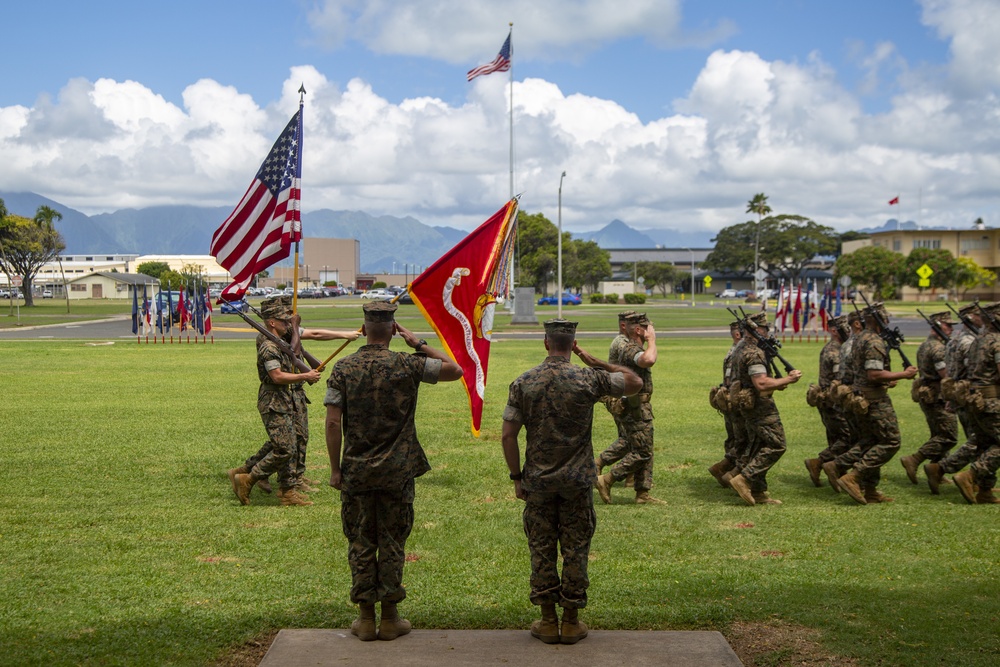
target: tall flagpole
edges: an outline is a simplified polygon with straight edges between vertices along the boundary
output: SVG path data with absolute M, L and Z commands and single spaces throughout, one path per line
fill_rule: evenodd
M 297 314 L 299 254 L 300 246 L 299 238 L 301 235 L 301 210 L 299 210 L 299 220 L 293 220 L 293 233 L 297 232 L 295 242 L 293 276 L 293 305 L 292 312 Z M 297 163 L 295 173 L 301 175 L 303 127 L 303 117 L 304 97 L 306 91 L 302 82 L 298 91 L 300 94 L 300 104 L 297 133 L 298 149 L 296 153 L 296 157 Z M 300 190 L 299 197 L 301 201 L 301 178 L 299 186 Z
M 509 201 L 514 198 L 514 144 L 513 121 L 513 50 L 512 29 L 513 23 L 510 21 L 510 61 L 511 65 L 509 71 Z M 517 258 L 513 252 L 509 266 L 509 276 L 508 285 L 509 297 L 513 296 L 514 276 L 514 265 Z M 512 298 L 508 298 L 507 305 L 508 310 L 512 308 Z

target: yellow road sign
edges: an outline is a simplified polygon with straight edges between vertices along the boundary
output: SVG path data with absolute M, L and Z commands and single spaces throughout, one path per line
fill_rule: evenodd
M 705 287 L 710 287 L 712 282 L 712 280 L 711 276 L 707 275 L 703 278 L 703 283 Z
M 916 271 L 917 275 L 922 279 L 927 280 L 934 272 L 932 268 L 925 263 L 920 267 Z
M 930 286 L 930 282 L 929 278 L 921 278 L 918 282 L 918 286 L 921 287 L 928 287 Z

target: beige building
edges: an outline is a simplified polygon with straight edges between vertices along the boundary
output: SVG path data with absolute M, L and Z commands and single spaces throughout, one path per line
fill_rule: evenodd
M 67 279 L 70 300 L 79 299 L 91 299 L 132 300 L 135 289 L 138 299 L 142 300 L 143 288 L 145 284 L 148 294 L 154 295 L 158 288 L 158 281 L 152 277 L 141 274 L 130 274 L 119 272 L 98 272 Z
M 360 241 L 355 239 L 344 239 L 309 237 L 303 237 L 300 247 L 298 288 L 322 286 L 326 282 L 335 281 L 338 285 L 354 287 L 360 270 Z M 291 285 L 294 275 L 293 260 L 284 265 L 275 265 L 269 271 L 269 277 L 261 282 L 261 286 Z
M 1000 274 L 1000 229 L 979 228 L 940 230 L 925 229 L 884 231 L 871 234 L 869 238 L 843 243 L 842 253 L 847 254 L 862 247 L 874 245 L 908 256 L 914 248 L 947 249 L 954 257 L 968 257 L 983 267 Z M 946 298 L 956 298 L 955 295 L 942 294 L 940 290 L 921 290 L 905 286 L 901 291 L 901 296 L 904 300 L 919 301 L 934 301 Z M 966 300 L 978 298 L 985 300 L 997 300 L 1000 296 L 1000 285 L 996 284 L 989 287 L 978 287 L 970 290 L 962 297 Z

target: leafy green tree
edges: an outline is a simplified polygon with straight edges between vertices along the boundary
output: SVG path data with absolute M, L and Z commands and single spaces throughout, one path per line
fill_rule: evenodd
M 750 275 L 754 272 L 755 260 L 755 247 L 759 249 L 760 266 L 772 277 L 800 278 L 808 262 L 817 255 L 833 255 L 839 246 L 837 236 L 832 228 L 818 224 L 810 219 L 799 215 L 783 214 L 764 218 L 758 222 L 749 221 L 723 228 L 713 240 L 715 247 L 702 266 L 708 269 L 735 271 Z
M 907 256 L 900 269 L 899 284 L 922 289 L 919 284 L 920 278 L 916 271 L 926 263 L 933 270 L 933 274 L 929 277 L 930 289 L 949 289 L 955 282 L 958 265 L 950 251 L 943 249 L 915 248 Z
M 841 255 L 837 260 L 834 267 L 835 278 L 847 276 L 858 286 L 868 286 L 873 290 L 875 298 L 882 299 L 893 296 L 895 292 L 896 282 L 905 260 L 902 254 L 891 251 L 881 246 L 865 246 L 849 254 Z
M 634 264 L 626 263 L 622 265 L 622 270 L 644 278 L 644 285 L 651 289 L 658 289 L 665 298 L 677 281 L 677 269 L 673 264 L 666 262 L 641 261 Z
M 185 277 L 180 273 L 169 269 L 161 273 L 159 277 L 160 287 L 163 290 L 179 290 L 181 286 L 185 284 Z
M 150 276 L 156 279 L 160 278 L 161 274 L 170 270 L 169 263 L 158 261 L 150 261 L 139 264 L 136 270 L 139 273 Z
M 968 257 L 960 257 L 956 259 L 955 286 L 960 298 L 963 299 L 968 291 L 979 286 L 990 287 L 994 285 L 997 279 L 996 273 L 979 265 L 976 261 Z
M 564 231 L 563 246 L 563 279 L 565 287 L 574 287 L 581 291 L 584 287 L 589 287 L 591 291 L 596 291 L 600 282 L 611 275 L 610 253 L 600 248 L 596 242 L 577 239 L 567 239 L 570 235 Z
M 547 288 L 550 278 L 556 274 L 557 265 L 558 227 L 540 213 L 535 214 L 518 214 L 518 270 L 517 283 L 522 286 L 533 286 L 537 292 L 547 294 Z M 568 235 L 564 234 L 564 240 Z
M 33 307 L 32 283 L 40 268 L 50 261 L 66 248 L 60 234 L 53 227 L 16 215 L 5 214 L 0 220 L 0 245 L 3 251 L 0 255 L 0 269 L 9 277 L 20 274 L 23 280 L 23 291 L 26 307 Z M 5 205 L 1 210 L 6 213 Z

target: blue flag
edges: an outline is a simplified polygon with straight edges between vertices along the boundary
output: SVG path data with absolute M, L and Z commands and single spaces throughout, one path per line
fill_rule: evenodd
M 139 329 L 139 311 L 137 293 L 137 287 L 133 285 L 132 324 L 132 333 L 138 335 Z

